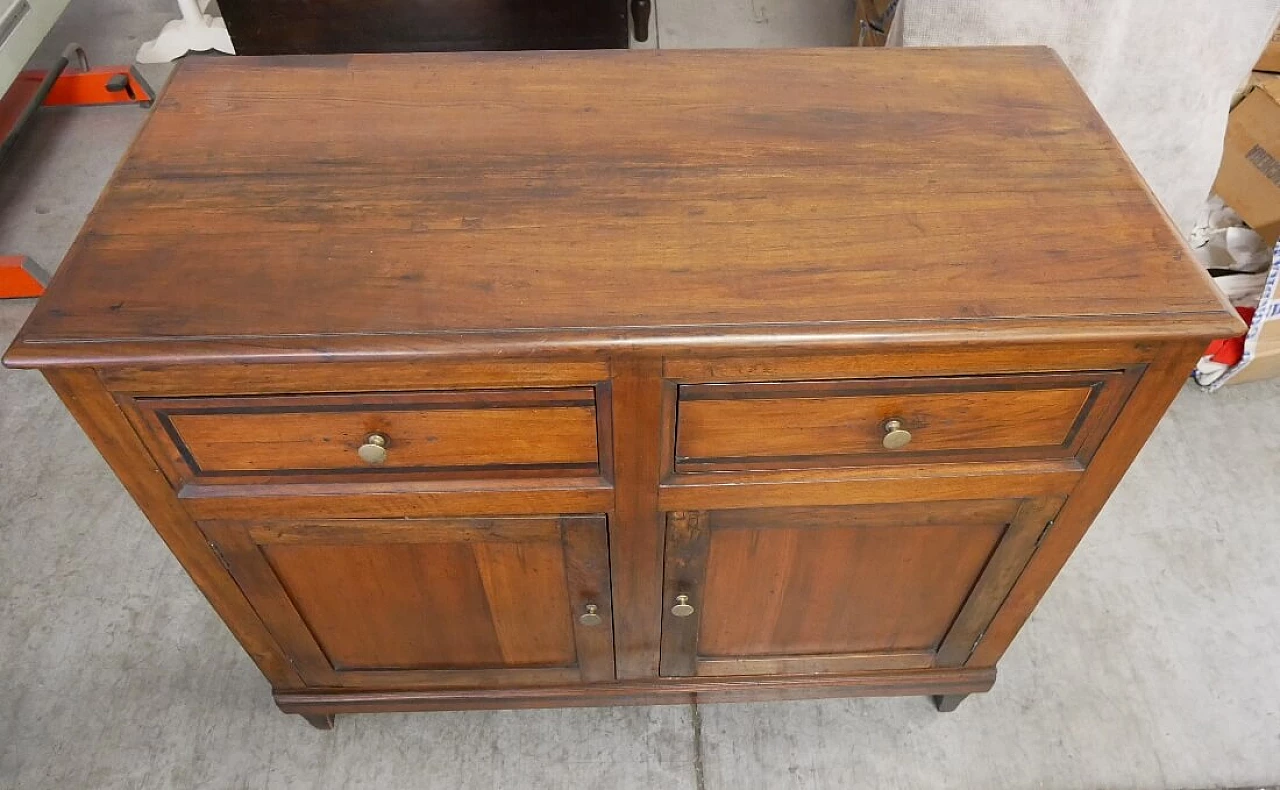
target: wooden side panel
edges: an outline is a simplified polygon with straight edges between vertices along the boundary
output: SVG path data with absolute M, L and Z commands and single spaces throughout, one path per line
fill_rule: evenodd
M 277 642 L 262 622 L 253 607 L 223 566 L 216 552 L 178 501 L 175 494 L 112 397 L 91 370 L 80 369 L 44 370 L 45 377 L 194 582 L 275 689 L 301 688 L 304 682 Z
M 1054 527 L 1047 533 L 965 665 L 970 667 L 993 666 L 1003 654 L 1060 571 L 1153 430 L 1182 387 L 1203 350 L 1203 342 L 1191 341 L 1166 345 L 1138 384 L 1111 432 L 1102 443 L 1091 466 L 1055 519 Z

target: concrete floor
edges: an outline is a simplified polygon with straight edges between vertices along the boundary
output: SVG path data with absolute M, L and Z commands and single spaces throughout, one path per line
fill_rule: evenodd
M 916 698 L 614 709 L 349 716 L 327 735 L 275 710 L 266 686 L 37 373 L 2 371 L 0 383 L 0 788 L 354 787 L 391 788 L 990 788 L 1192 788 L 1256 786 L 1280 781 L 1280 521 L 1264 507 L 1280 493 L 1280 381 L 1240 386 L 1211 397 L 1187 389 L 1002 664 L 997 687 L 944 717 Z M 46 111 L 0 173 L 0 251 L 28 253 L 51 268 L 59 261 L 145 114 L 134 108 Z M 659 0 L 657 26 L 661 46 L 842 44 L 850 27 L 847 1 L 766 2 L 759 0 Z M 39 59 L 78 39 L 98 62 L 122 62 L 170 15 L 170 0 L 75 0 Z M 0 344 L 7 344 L 29 312 L 30 301 L 0 302 Z M 153 67 L 146 74 L 159 86 L 169 68 Z

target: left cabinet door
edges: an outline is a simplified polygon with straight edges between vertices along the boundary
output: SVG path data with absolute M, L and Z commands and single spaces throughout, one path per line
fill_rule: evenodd
M 202 529 L 264 622 L 310 685 L 326 687 L 377 688 L 546 685 L 610 680 L 615 677 L 606 520 L 604 516 L 551 516 L 472 519 L 319 520 L 280 522 L 202 521 Z

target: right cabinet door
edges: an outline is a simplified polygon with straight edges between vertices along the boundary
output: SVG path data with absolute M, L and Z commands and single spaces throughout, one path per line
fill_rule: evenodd
M 1045 498 L 672 512 L 667 515 L 661 674 L 668 677 L 830 673 L 841 674 L 887 669 L 912 669 L 963 665 L 1063 502 L 1058 498 Z

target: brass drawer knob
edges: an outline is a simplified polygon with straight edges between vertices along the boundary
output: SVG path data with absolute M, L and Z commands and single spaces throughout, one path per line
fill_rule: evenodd
M 594 604 L 587 604 L 585 607 L 585 613 L 580 616 L 579 621 L 583 626 L 592 627 L 599 625 L 602 621 L 601 617 L 598 613 L 598 606 Z
M 371 433 L 365 438 L 364 442 L 358 449 L 358 454 L 361 460 L 372 465 L 378 465 L 384 463 L 387 457 L 387 448 L 388 438 L 382 433 Z
M 890 419 L 883 424 L 884 435 L 882 441 L 883 447 L 890 450 L 897 450 L 906 446 L 912 440 L 912 434 L 903 427 L 903 422 L 899 419 Z
M 693 606 L 689 604 L 689 596 L 686 594 L 680 594 L 676 596 L 676 602 L 670 611 L 674 616 L 683 618 L 692 615 L 695 611 Z

